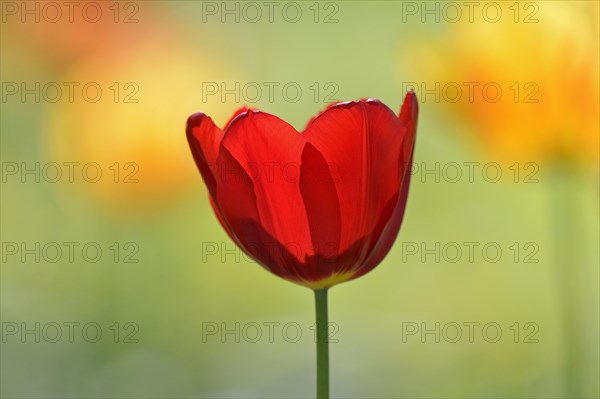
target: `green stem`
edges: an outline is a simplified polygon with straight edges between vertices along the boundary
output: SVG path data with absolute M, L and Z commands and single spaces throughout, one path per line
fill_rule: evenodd
M 327 288 L 315 290 L 316 326 L 317 365 L 317 399 L 329 399 L 329 358 L 328 323 Z

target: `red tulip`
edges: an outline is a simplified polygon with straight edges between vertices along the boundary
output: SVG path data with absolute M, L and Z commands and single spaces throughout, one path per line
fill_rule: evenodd
M 372 99 L 334 104 L 310 121 L 302 133 L 274 115 L 245 108 L 238 111 L 221 131 L 206 114 L 197 112 L 187 120 L 187 138 L 197 165 L 208 188 L 213 209 L 224 228 L 238 246 L 269 271 L 283 278 L 314 289 L 325 288 L 364 275 L 380 263 L 389 251 L 398 233 L 406 206 L 418 111 L 416 94 L 408 92 L 398 117 L 383 103 Z

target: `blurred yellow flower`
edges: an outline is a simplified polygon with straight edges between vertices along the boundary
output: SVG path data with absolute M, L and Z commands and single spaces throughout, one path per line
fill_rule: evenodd
M 599 55 L 598 2 L 549 2 L 503 3 L 503 16 L 496 24 L 483 18 L 475 18 L 471 23 L 464 18 L 456 24 L 442 21 L 444 33 L 414 44 L 409 50 L 402 50 L 414 60 L 410 74 L 425 108 L 433 101 L 445 104 L 441 107 L 468 124 L 494 152 L 507 159 L 514 160 L 569 162 L 584 165 L 597 164 L 599 147 Z

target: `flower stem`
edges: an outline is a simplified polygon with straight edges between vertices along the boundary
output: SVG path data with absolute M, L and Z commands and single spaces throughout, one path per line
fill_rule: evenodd
M 329 358 L 328 323 L 327 288 L 315 289 L 316 329 L 317 365 L 317 399 L 329 399 Z

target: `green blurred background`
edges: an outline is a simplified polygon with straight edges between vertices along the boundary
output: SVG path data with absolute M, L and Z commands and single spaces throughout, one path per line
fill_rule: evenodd
M 2 173 L 1 210 L 1 395 L 6 398 L 309 397 L 314 393 L 313 297 L 309 290 L 275 278 L 237 252 L 214 215 L 185 140 L 184 126 L 187 115 L 202 110 L 222 126 L 239 105 L 251 105 L 283 118 L 299 129 L 330 101 L 374 97 L 398 111 L 407 88 L 415 83 L 420 106 L 414 174 L 405 219 L 397 243 L 380 266 L 365 277 L 330 291 L 330 319 L 337 326 L 331 348 L 333 397 L 512 398 L 599 397 L 598 38 L 598 2 L 436 2 L 363 1 L 271 3 L 171 1 L 74 2 L 73 14 L 59 1 L 60 17 L 48 2 L 2 2 L 1 38 L 2 102 L 0 112 Z M 503 250 L 495 263 L 484 256 L 483 245 Z M 464 243 L 478 243 L 471 261 Z M 221 83 L 235 92 L 222 99 Z M 489 323 L 502 329 L 495 343 L 496 329 L 482 330 Z M 477 323 L 471 341 L 467 323 Z M 476 86 L 470 99 L 465 81 Z M 468 174 L 470 162 L 476 162 L 472 179 Z M 453 343 L 458 324 L 463 336 Z M 103 91 L 92 103 L 96 86 Z M 464 251 L 456 260 L 456 245 Z M 73 260 L 66 246 L 74 245 Z

